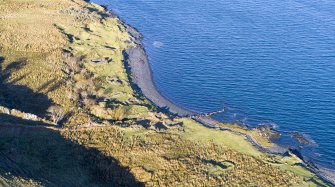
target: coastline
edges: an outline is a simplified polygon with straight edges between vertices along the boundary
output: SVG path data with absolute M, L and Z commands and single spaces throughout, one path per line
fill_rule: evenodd
M 126 27 L 131 36 L 133 36 L 135 40 L 134 42 L 137 46 L 129 48 L 127 52 L 124 52 L 126 69 L 128 69 L 130 79 L 130 83 L 134 85 L 140 93 L 149 100 L 156 106 L 160 108 L 164 112 L 169 112 L 180 117 L 191 117 L 195 121 L 199 123 L 208 128 L 221 130 L 222 131 L 229 131 L 236 134 L 242 136 L 255 147 L 262 152 L 270 154 L 279 154 L 283 155 L 289 150 L 276 144 L 275 146 L 271 147 L 266 147 L 257 142 L 252 136 L 236 132 L 228 128 L 220 127 L 221 122 L 213 118 L 209 115 L 197 113 L 191 111 L 181 107 L 175 104 L 171 101 L 162 95 L 155 85 L 153 78 L 152 71 L 147 54 L 141 40 L 142 40 L 142 35 L 135 28 L 128 24 L 123 21 L 123 23 Z M 117 16 L 114 12 L 113 15 Z M 120 20 L 122 19 L 118 17 Z
M 196 115 L 196 113 L 178 106 L 169 100 L 160 93 L 156 87 L 152 75 L 152 71 L 149 62 L 148 58 L 144 49 L 140 44 L 138 47 L 130 47 L 128 50 L 128 56 L 127 61 L 131 71 L 132 82 L 138 86 L 145 97 L 155 104 L 158 108 L 166 109 L 170 112 L 177 115 L 182 117 Z
M 153 77 L 152 69 L 150 64 L 149 59 L 142 41 L 143 35 L 133 26 L 129 24 L 124 20 L 116 13 L 104 6 L 103 5 L 104 10 L 110 13 L 110 16 L 116 17 L 120 20 L 121 24 L 125 27 L 127 32 L 132 36 L 132 42 L 136 44 L 136 46 L 129 47 L 128 50 L 123 52 L 124 58 L 125 67 L 132 87 L 143 96 L 150 101 L 163 112 L 172 114 L 175 116 L 184 117 L 188 117 L 208 128 L 221 130 L 222 131 L 229 131 L 245 137 L 245 139 L 262 152 L 272 154 L 283 154 L 289 150 L 276 144 L 274 147 L 266 147 L 257 142 L 252 136 L 241 133 L 234 131 L 230 128 L 222 127 L 223 122 L 217 120 L 212 117 L 211 116 L 217 112 L 214 112 L 207 114 L 198 113 L 179 106 L 161 94 L 154 82 Z M 251 127 L 247 127 L 248 130 L 251 130 Z
M 156 86 L 153 79 L 152 70 L 149 60 L 142 41 L 143 36 L 141 34 L 138 30 L 124 21 L 115 13 L 109 10 L 113 15 L 119 18 L 125 26 L 128 33 L 135 39 L 134 43 L 138 46 L 131 47 L 124 53 L 125 59 L 125 63 L 130 73 L 129 77 L 131 78 L 130 83 L 137 87 L 141 94 L 164 112 L 169 112 L 180 117 L 190 117 L 197 122 L 208 128 L 216 129 L 224 131 L 229 131 L 244 137 L 249 142 L 257 149 L 262 152 L 268 154 L 276 154 L 283 155 L 289 152 L 291 152 L 302 160 L 305 168 L 313 172 L 327 183 L 335 186 L 335 180 L 334 178 L 335 174 L 332 170 L 318 166 L 313 162 L 304 156 L 297 150 L 283 147 L 277 144 L 272 147 L 266 147 L 259 143 L 252 136 L 236 132 L 228 128 L 218 126 L 221 122 L 205 114 L 201 114 L 188 110 L 177 105 L 162 95 Z
M 216 126 L 220 122 L 216 120 L 211 117 L 200 115 L 186 109 L 180 107 L 175 104 L 160 94 L 155 85 L 152 76 L 152 72 L 147 55 L 139 37 L 138 39 L 139 44 L 137 47 L 133 47 L 129 48 L 127 54 L 126 52 L 127 57 L 125 60 L 130 69 L 131 76 L 132 78 L 131 83 L 138 86 L 142 94 L 154 104 L 160 108 L 166 109 L 170 112 L 178 116 L 183 117 L 187 117 L 192 116 L 192 120 L 193 119 L 204 126 L 208 128 L 212 128 L 217 129 L 224 131 L 228 130 L 229 131 L 238 134 L 243 137 L 249 142 L 257 149 L 263 153 L 284 155 L 289 151 L 298 156 L 305 164 L 305 168 L 313 172 L 318 176 L 328 183 L 334 185 L 335 183 L 335 173 L 328 168 L 324 168 L 317 166 L 311 161 L 305 158 L 299 151 L 295 150 L 293 151 L 290 149 L 282 147 L 276 143 L 274 147 L 265 147 L 256 141 L 252 136 L 239 133 L 235 132 L 230 129 Z
M 138 46 L 130 47 L 127 52 L 124 52 L 125 59 L 124 59 L 126 68 L 129 71 L 130 83 L 137 88 L 137 91 L 141 93 L 146 98 L 151 101 L 154 105 L 158 107 L 164 112 L 169 112 L 177 116 L 182 117 L 188 117 L 208 128 L 221 130 L 222 131 L 229 131 L 237 134 L 244 137 L 249 142 L 255 147 L 262 152 L 270 154 L 285 154 L 289 149 L 280 146 L 276 144 L 272 147 L 266 147 L 257 142 L 252 136 L 237 132 L 225 127 L 221 127 L 222 122 L 215 119 L 209 115 L 197 113 L 186 109 L 179 106 L 175 104 L 171 101 L 162 95 L 155 85 L 153 78 L 152 71 L 147 54 L 143 45 L 142 40 L 142 36 L 137 29 L 130 25 L 129 25 L 113 12 L 111 13 L 122 21 L 126 28 L 128 33 L 136 40 L 132 41 Z M 251 129 L 248 127 L 249 131 Z

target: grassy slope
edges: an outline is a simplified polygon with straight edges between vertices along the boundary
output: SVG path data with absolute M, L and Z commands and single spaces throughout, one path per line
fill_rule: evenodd
M 54 129 L 24 129 L 12 127 L 2 127 L 0 145 L 0 156 L 3 161 L 0 167 L 0 184 L 11 186 L 59 185 L 72 185 L 85 186 L 110 184 L 125 177 L 151 185 L 169 185 L 173 184 L 188 185 L 209 185 L 225 184 L 290 186 L 316 186 L 315 180 L 319 181 L 315 175 L 298 164 L 302 162 L 296 156 L 283 157 L 261 153 L 242 137 L 231 132 L 208 129 L 189 119 L 170 119 L 164 114 L 154 111 L 150 103 L 136 94 L 130 86 L 124 65 L 122 52 L 134 43 L 120 21 L 116 18 L 106 17 L 102 8 L 82 1 L 58 0 L 0 0 L 0 54 L 5 60 L 1 63 L 3 88 L 0 92 L 0 104 L 26 112 L 34 113 L 45 119 L 47 107 L 57 104 L 69 114 L 64 122 L 64 127 L 73 127 L 85 124 L 105 124 L 114 128 L 106 128 L 69 130 L 65 128 L 59 132 Z M 149 120 L 151 125 L 161 121 L 170 129 L 166 131 L 159 131 L 154 128 L 144 129 L 137 125 L 139 120 Z M 81 65 L 77 72 L 67 73 L 69 58 L 64 57 L 64 49 L 73 55 L 75 62 Z M 237 132 L 250 133 L 266 145 L 272 146 L 254 132 L 249 132 L 239 129 Z M 91 60 L 107 58 L 111 63 L 94 65 Z M 183 126 L 170 126 L 178 122 L 183 122 Z M 43 103 L 36 106 L 33 104 L 43 99 Z M 107 168 L 112 168 L 120 173 L 113 173 Z M 88 155 L 88 160 L 83 159 L 82 155 Z M 17 95 L 11 99 L 14 90 Z M 121 128 L 119 125 L 131 127 Z M 90 168 L 87 163 L 95 166 Z M 13 116 L 13 121 L 18 117 Z

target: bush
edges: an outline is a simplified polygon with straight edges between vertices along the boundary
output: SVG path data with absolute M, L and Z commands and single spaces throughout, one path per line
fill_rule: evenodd
M 47 111 L 48 113 L 48 115 L 53 122 L 57 125 L 58 125 L 58 122 L 64 118 L 65 114 L 64 110 L 63 109 L 63 108 L 58 105 L 52 105 L 54 106 L 50 106 Z

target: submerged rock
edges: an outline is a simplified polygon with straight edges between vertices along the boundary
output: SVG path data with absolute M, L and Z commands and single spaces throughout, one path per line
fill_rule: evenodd
M 300 144 L 307 145 L 311 144 L 311 142 L 303 135 L 297 132 L 292 132 L 291 135 L 293 139 L 297 140 Z

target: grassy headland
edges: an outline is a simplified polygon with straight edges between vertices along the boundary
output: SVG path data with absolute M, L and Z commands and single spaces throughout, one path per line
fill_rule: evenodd
M 257 130 L 250 130 L 223 124 L 230 132 L 207 128 L 189 118 L 174 117 L 161 111 L 134 89 L 130 82 L 124 61 L 124 55 L 130 47 L 138 47 L 138 41 L 129 33 L 125 24 L 99 6 L 80 0 L 0 0 L 0 97 L 0 182 L 1 186 L 109 186 L 117 185 L 134 186 L 169 186 L 173 185 L 188 186 L 246 185 L 253 186 L 328 186 L 312 172 L 306 169 L 305 164 L 296 156 L 290 153 L 286 155 L 274 155 L 261 152 L 243 137 L 240 133 L 249 135 L 262 145 L 270 147 L 274 145 Z

